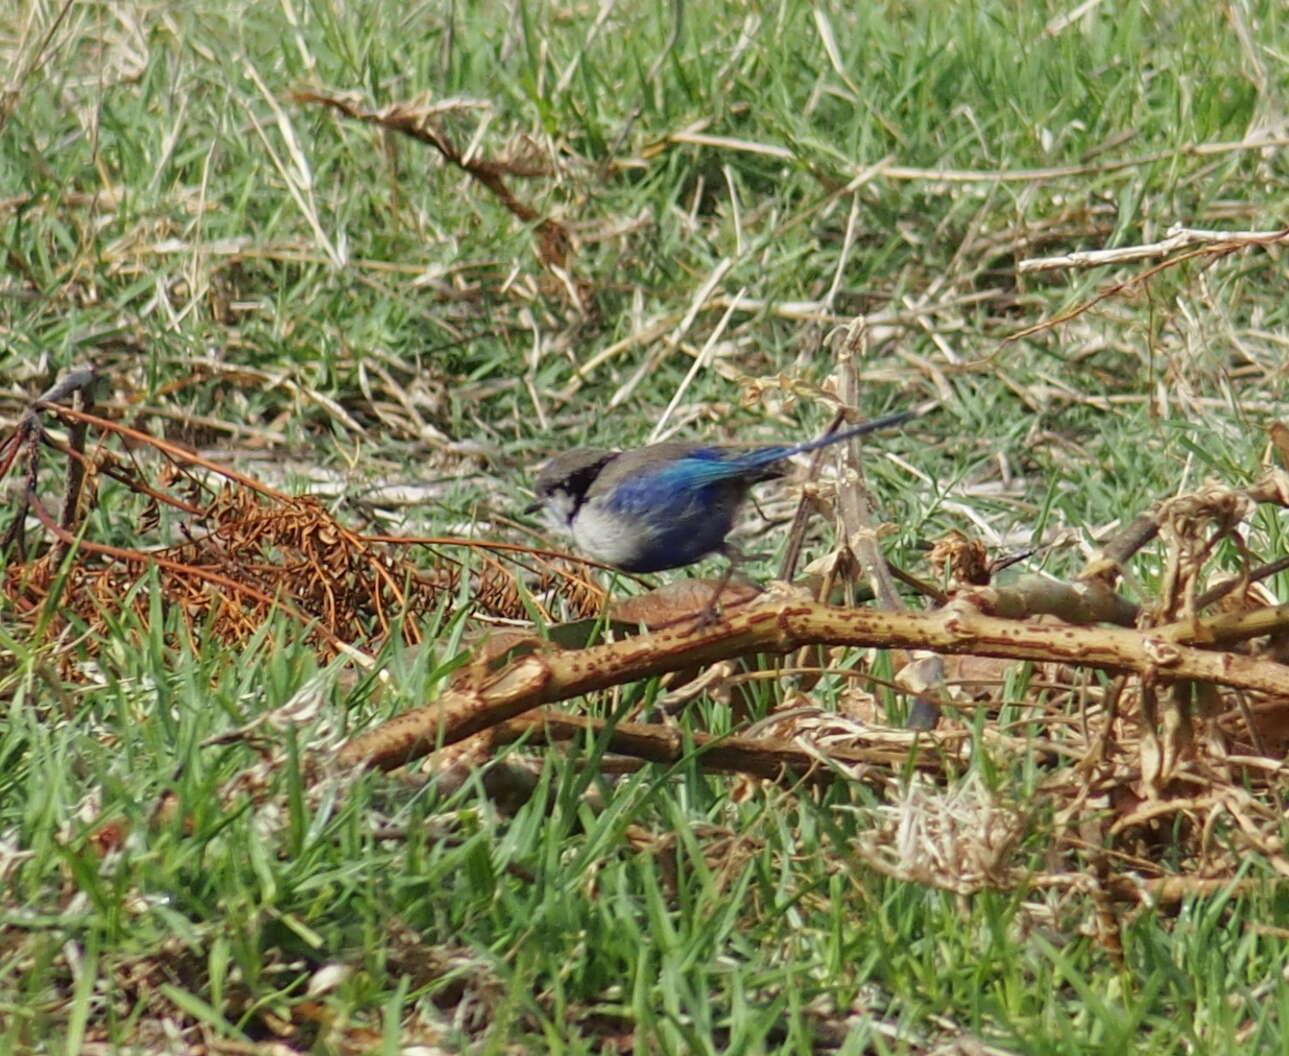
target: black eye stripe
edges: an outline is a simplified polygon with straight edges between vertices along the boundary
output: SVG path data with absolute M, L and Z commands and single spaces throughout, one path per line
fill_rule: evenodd
M 573 501 L 573 507 L 570 518 L 575 517 L 585 503 L 588 491 L 605 466 L 619 455 L 615 452 L 610 452 L 600 459 L 572 473 L 562 485 L 566 493 Z

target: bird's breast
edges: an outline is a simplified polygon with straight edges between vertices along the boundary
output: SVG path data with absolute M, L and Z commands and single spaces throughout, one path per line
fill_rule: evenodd
M 583 552 L 597 560 L 628 571 L 647 571 L 651 569 L 639 567 L 642 560 L 646 563 L 649 545 L 647 529 L 643 530 L 637 521 L 615 513 L 600 504 L 588 502 L 581 507 L 572 521 L 573 538 Z

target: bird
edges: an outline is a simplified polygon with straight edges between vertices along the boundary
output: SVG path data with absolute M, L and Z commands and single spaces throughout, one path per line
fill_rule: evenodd
M 727 540 L 742 502 L 752 485 L 784 475 L 786 459 L 881 429 L 898 425 L 916 416 L 912 413 L 900 413 L 873 420 L 802 443 L 751 448 L 670 441 L 627 451 L 583 447 L 556 455 L 541 468 L 534 484 L 535 499 L 524 513 L 542 512 L 555 529 L 570 534 L 578 549 L 593 559 L 630 573 L 652 573 L 690 565 L 715 552 L 724 555 L 730 563 L 714 598 L 718 598 L 742 555 Z

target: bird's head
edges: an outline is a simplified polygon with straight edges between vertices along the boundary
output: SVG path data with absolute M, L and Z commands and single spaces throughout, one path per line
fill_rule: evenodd
M 552 525 L 563 532 L 568 530 L 589 489 L 605 466 L 618 456 L 619 452 L 593 448 L 584 448 L 569 451 L 554 457 L 539 472 L 534 488 L 536 498 L 523 512 L 530 514 L 541 510 Z

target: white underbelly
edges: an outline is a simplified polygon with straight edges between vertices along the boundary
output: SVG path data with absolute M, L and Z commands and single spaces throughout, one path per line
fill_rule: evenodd
M 620 567 L 629 567 L 634 564 L 646 542 L 637 527 L 616 516 L 598 509 L 589 504 L 583 506 L 574 520 L 572 528 L 574 540 L 581 551 L 601 562 Z

